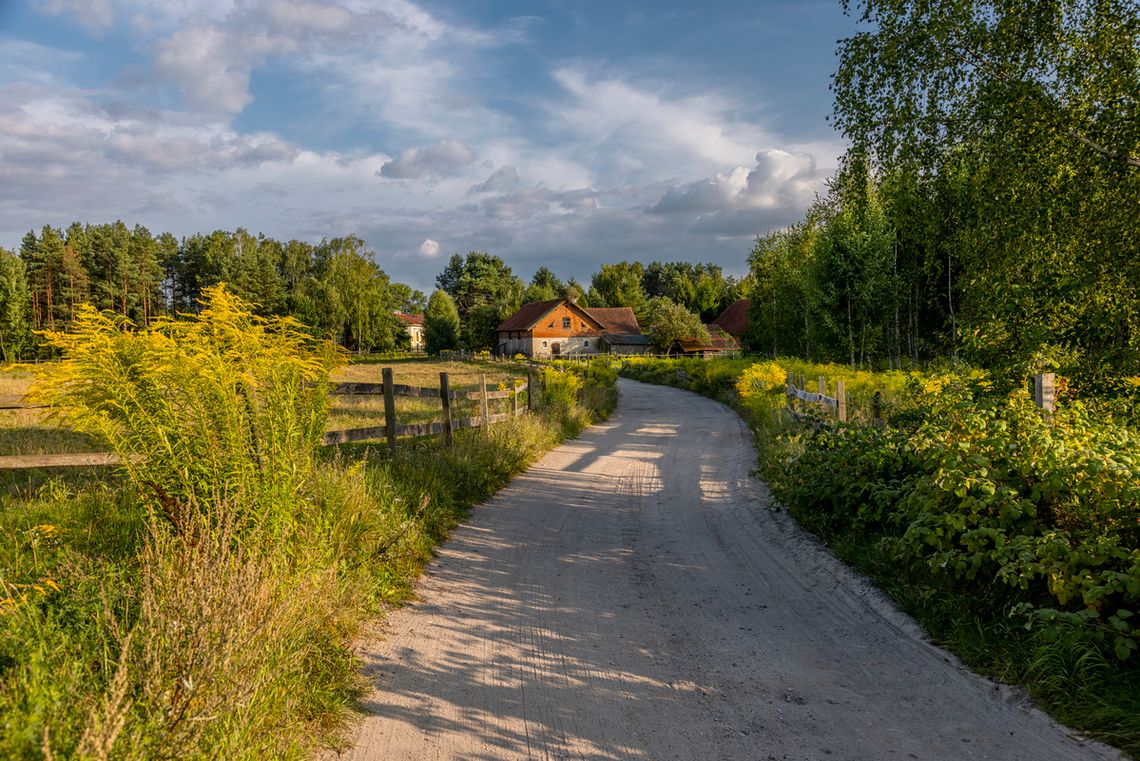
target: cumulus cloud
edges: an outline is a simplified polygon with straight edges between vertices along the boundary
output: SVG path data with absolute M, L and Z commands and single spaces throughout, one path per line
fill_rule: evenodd
M 753 157 L 756 145 L 766 142 L 766 137 L 755 125 L 738 123 L 732 116 L 735 109 L 733 102 L 711 94 L 674 95 L 661 88 L 642 86 L 615 77 L 591 78 L 588 73 L 574 68 L 564 68 L 554 72 L 555 79 L 569 97 L 550 106 L 550 128 L 571 132 L 582 149 L 597 157 L 594 170 L 614 177 L 652 177 L 664 166 L 690 174 L 700 167 L 741 165 Z
M 253 68 L 271 54 L 281 54 L 294 49 L 295 43 L 287 38 L 258 33 L 233 32 L 217 25 L 185 27 L 159 45 L 155 63 L 156 71 L 163 77 L 176 83 L 188 105 L 206 112 L 239 113 L 252 99 L 248 85 Z
M 434 258 L 438 256 L 440 252 L 440 244 L 431 238 L 423 240 L 419 247 L 419 252 L 422 257 L 429 258 Z
M 718 211 L 737 209 L 794 209 L 803 210 L 822 187 L 826 174 L 818 169 L 815 158 L 808 154 L 795 154 L 779 149 L 770 149 L 757 153 L 753 167 L 738 166 L 725 173 L 718 173 L 712 178 L 669 188 L 651 209 L 653 213 L 666 214 Z
M 447 176 L 475 161 L 475 155 L 469 147 L 458 141 L 443 141 L 438 144 L 422 148 L 405 150 L 399 158 L 386 162 L 377 173 L 380 176 L 397 179 L 416 179 L 426 176 Z

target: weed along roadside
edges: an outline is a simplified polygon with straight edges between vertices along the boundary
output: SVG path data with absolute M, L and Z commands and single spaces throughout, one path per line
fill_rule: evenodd
M 781 359 L 772 360 L 628 360 L 621 374 L 638 380 L 685 388 L 729 403 L 752 426 L 759 473 L 800 524 L 824 540 L 838 557 L 866 574 L 924 627 L 931 637 L 978 671 L 1023 688 L 1059 721 L 1140 757 L 1140 634 L 1134 613 L 1140 605 L 1140 535 L 1137 531 L 1140 435 L 1137 422 L 1115 398 L 1055 399 L 1048 392 L 1052 378 L 1029 380 L 979 372 L 874 373 Z M 838 380 L 845 386 L 847 424 L 839 423 L 841 395 L 827 396 Z M 818 378 L 818 393 L 805 390 L 809 378 Z
M 320 746 L 336 746 L 362 684 L 349 645 L 360 626 L 405 598 L 433 548 L 475 503 L 488 497 L 545 450 L 610 412 L 616 400 L 615 373 L 600 364 L 586 373 L 570 369 L 534 368 L 532 384 L 522 388 L 526 370 L 461 363 L 400 365 L 380 378 L 381 394 L 330 395 L 330 375 L 345 383 L 369 383 L 340 354 L 287 319 L 258 319 L 237 297 L 213 288 L 199 316 L 127 332 L 107 316 L 85 311 L 71 332 L 49 336 L 67 359 L 51 367 L 33 395 L 63 417 L 57 452 L 73 451 L 72 440 L 119 455 L 121 467 L 6 472 L 0 514 L 0 757 L 303 758 Z M 328 433 L 380 427 L 368 440 L 323 445 Z M 400 385 L 436 393 L 399 396 Z M 445 436 L 447 407 L 451 407 L 451 441 Z M 390 440 L 389 433 L 431 435 Z M 451 387 L 441 394 L 441 370 Z

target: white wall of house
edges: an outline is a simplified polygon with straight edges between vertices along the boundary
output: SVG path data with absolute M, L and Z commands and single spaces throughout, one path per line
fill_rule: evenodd
M 596 354 L 603 350 L 599 343 L 600 339 L 596 336 L 586 337 L 504 338 L 499 338 L 499 345 L 505 352 L 507 356 L 513 356 L 520 353 L 532 357 L 552 357 L 554 344 L 558 343 L 560 356 L 573 355 Z
M 559 345 L 559 356 L 590 354 L 598 354 L 598 337 L 573 337 L 553 338 L 531 338 L 530 356 L 539 357 L 548 357 L 553 356 L 554 343 Z

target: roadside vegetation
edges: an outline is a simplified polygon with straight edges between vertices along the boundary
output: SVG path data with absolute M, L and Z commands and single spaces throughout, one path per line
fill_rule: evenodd
M 213 288 L 195 319 L 152 321 L 147 329 L 127 330 L 115 316 L 86 309 L 68 332 L 49 337 L 67 360 L 48 366 L 35 394 L 59 415 L 41 423 L 123 456 L 128 464 L 119 472 L 89 468 L 4 477 L 0 490 L 0 758 L 302 758 L 321 745 L 335 746 L 362 686 L 349 645 L 363 623 L 404 600 L 432 549 L 464 515 L 550 447 L 614 407 L 614 372 L 591 368 L 588 380 L 569 368 L 544 371 L 539 412 L 480 429 L 458 431 L 451 447 L 437 439 L 410 440 L 391 454 L 380 444 L 319 448 L 330 404 L 325 380 L 357 372 L 332 345 L 315 339 L 289 318 L 256 318 L 241 300 Z M 480 367 L 449 365 L 454 374 L 482 372 Z M 5 432 L 25 425 L 18 417 L 3 423 Z
M 1053 417 L 1043 417 L 1023 384 L 1013 377 L 973 371 L 875 373 L 793 360 L 632 360 L 622 372 L 627 377 L 686 388 L 732 404 L 753 425 L 761 476 L 802 525 L 827 542 L 839 557 L 868 574 L 932 634 L 979 671 L 1023 686 L 1061 720 L 1136 755 L 1140 754 L 1140 565 L 1140 428 L 1135 414 L 1138 379 L 1128 378 L 1113 386 L 1133 390 L 1110 398 L 1063 399 Z M 787 415 L 784 388 L 787 371 L 847 380 L 856 410 L 877 390 L 887 400 L 885 425 L 875 428 L 858 415 L 849 425 L 836 426 L 829 415 L 818 413 L 816 426 Z

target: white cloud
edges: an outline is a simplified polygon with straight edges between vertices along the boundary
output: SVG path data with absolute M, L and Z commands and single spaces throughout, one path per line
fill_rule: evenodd
M 713 95 L 673 96 L 615 78 L 590 79 L 585 72 L 571 67 L 554 71 L 554 77 L 571 98 L 551 105 L 549 123 L 551 129 L 567 132 L 583 149 L 599 157 L 594 167 L 615 177 L 659 177 L 663 167 L 692 170 L 699 166 L 732 167 L 750 160 L 766 137 L 755 125 L 735 123 L 731 117 L 732 103 Z
M 738 166 L 726 173 L 718 173 L 712 178 L 669 188 L 651 210 L 657 213 L 683 213 L 738 209 L 804 209 L 821 189 L 828 173 L 819 171 L 814 157 L 809 154 L 795 154 L 779 149 L 770 149 L 757 153 L 753 167 Z
M 385 177 L 399 179 L 416 179 L 427 176 L 444 176 L 452 174 L 473 162 L 476 156 L 469 147 L 458 141 L 443 141 L 437 144 L 423 148 L 405 150 L 399 158 L 386 162 L 376 174 Z
M 111 26 L 114 20 L 114 12 L 110 0 L 50 0 L 42 6 L 49 14 L 56 15 L 64 14 L 73 16 L 85 29 L 92 33 L 99 33 Z
M 258 10 L 270 26 L 282 32 L 312 32 L 325 34 L 340 32 L 350 27 L 353 22 L 354 15 L 343 6 L 335 4 L 302 0 L 270 0 Z
M 295 43 L 287 38 L 258 33 L 235 32 L 216 26 L 190 26 L 179 31 L 159 45 L 155 63 L 156 72 L 179 86 L 188 105 L 206 112 L 238 113 L 253 99 L 248 88 L 253 68 L 271 54 L 282 54 L 295 49 Z
M 434 258 L 438 256 L 440 252 L 440 247 L 439 243 L 429 237 L 423 241 L 419 247 L 419 251 L 420 255 L 426 258 Z

